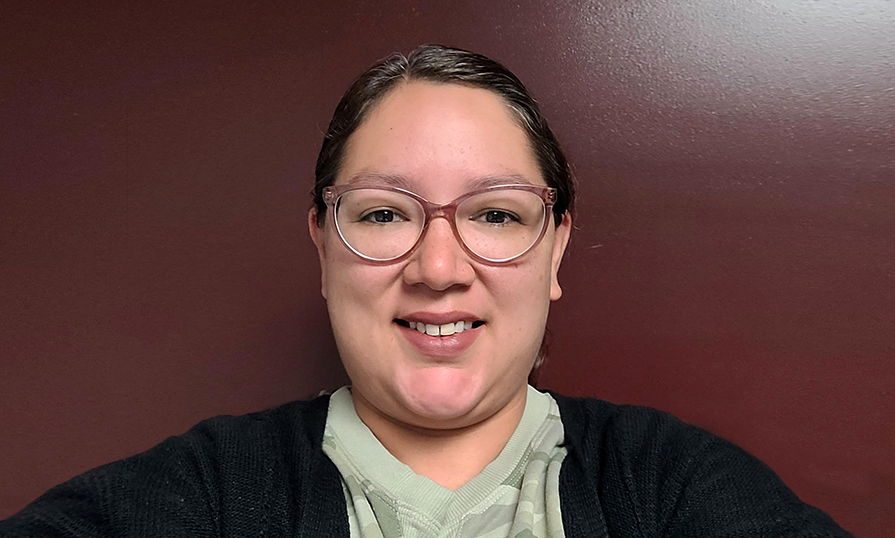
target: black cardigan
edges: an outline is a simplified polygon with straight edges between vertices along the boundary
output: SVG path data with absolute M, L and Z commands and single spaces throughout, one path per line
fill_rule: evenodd
M 224 416 L 203 421 L 182 436 L 172 437 L 145 453 L 94 469 L 48 491 L 21 512 L 0 523 L 0 538 L 37 537 L 294 537 L 349 536 L 347 513 L 338 471 L 320 448 L 329 399 L 321 396 L 309 402 L 295 402 L 273 409 L 240 417 Z M 768 467 L 728 442 L 653 409 L 557 396 L 569 451 L 560 471 L 561 511 L 567 537 L 775 537 L 850 537 L 823 512 L 801 502 Z

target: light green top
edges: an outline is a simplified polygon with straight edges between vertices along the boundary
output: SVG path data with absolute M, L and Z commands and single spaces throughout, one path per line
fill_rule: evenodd
M 331 396 L 323 442 L 323 450 L 336 465 L 342 477 L 352 538 L 412 538 L 435 537 L 480 538 L 560 538 L 564 537 L 560 511 L 558 482 L 560 465 L 567 452 L 562 446 L 564 433 L 557 405 L 551 396 L 528 387 L 525 410 L 518 426 L 501 453 L 478 475 L 455 491 L 442 487 L 430 479 L 415 473 L 389 453 L 356 414 L 349 388 L 343 387 Z

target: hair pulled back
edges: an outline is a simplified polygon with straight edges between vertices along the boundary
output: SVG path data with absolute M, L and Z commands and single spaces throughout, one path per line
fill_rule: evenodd
M 326 206 L 321 195 L 324 188 L 333 184 L 339 171 L 350 136 L 361 124 L 371 109 L 390 91 L 403 82 L 420 81 L 460 84 L 492 91 L 501 97 L 515 113 L 520 125 L 527 134 L 545 183 L 549 186 L 557 189 L 557 199 L 553 209 L 556 226 L 560 223 L 565 212 L 573 210 L 575 188 L 568 163 L 555 137 L 541 113 L 536 102 L 519 79 L 501 64 L 483 55 L 463 50 L 436 45 L 425 45 L 419 47 L 406 56 L 400 53 L 394 54 L 376 64 L 358 77 L 344 95 L 335 110 L 324 139 L 316 164 L 313 197 L 317 212 L 317 222 L 321 227 L 325 220 Z

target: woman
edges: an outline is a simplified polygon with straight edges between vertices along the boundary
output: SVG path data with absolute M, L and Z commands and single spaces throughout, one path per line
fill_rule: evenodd
M 433 46 L 389 58 L 359 77 L 338 105 L 318 159 L 315 204 L 308 215 L 309 230 L 320 256 L 322 284 L 339 352 L 353 385 L 332 395 L 247 416 L 214 418 L 146 453 L 94 470 L 55 489 L 0 526 L 1 536 L 295 536 L 849 536 L 823 513 L 800 502 L 769 469 L 734 446 L 657 411 L 539 393 L 527 385 L 528 376 L 540 356 L 549 304 L 560 297 L 559 266 L 570 235 L 574 189 L 566 161 L 538 108 L 521 83 L 502 66 L 478 54 Z

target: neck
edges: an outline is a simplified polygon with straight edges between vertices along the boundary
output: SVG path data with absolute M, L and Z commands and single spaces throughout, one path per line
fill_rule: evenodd
M 446 429 L 424 428 L 400 422 L 383 414 L 363 398 L 352 392 L 356 413 L 388 451 L 417 474 L 427 477 L 445 488 L 456 490 L 477 475 L 498 456 L 518 426 L 525 408 L 527 387 L 523 387 L 505 406 L 485 419 L 470 425 Z

